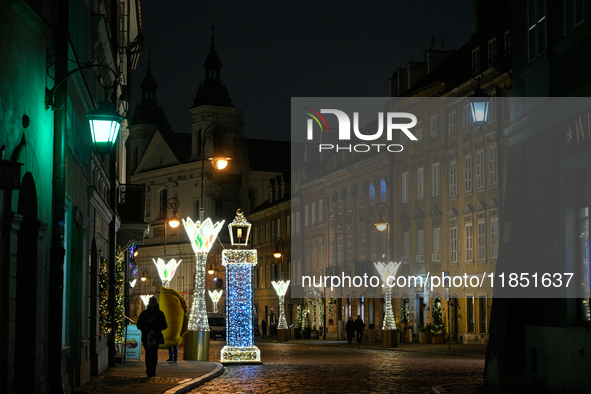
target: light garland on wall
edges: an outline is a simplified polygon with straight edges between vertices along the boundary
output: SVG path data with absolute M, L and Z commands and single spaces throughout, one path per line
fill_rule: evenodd
M 384 284 L 385 292 L 385 313 L 383 321 L 382 330 L 396 330 L 397 328 L 393 311 L 392 304 L 392 288 L 388 284 L 388 278 L 394 278 L 401 263 L 397 263 L 391 262 L 387 264 L 380 262 L 374 263 L 374 264 L 378 271 Z
M 115 315 L 116 328 L 115 335 L 115 343 L 124 344 L 125 342 L 125 319 L 124 315 L 125 307 L 125 294 L 124 290 L 125 286 L 124 258 L 124 254 L 120 247 L 118 246 L 116 254 L 116 272 L 115 301 L 116 306 Z
M 171 259 L 168 263 L 165 263 L 163 259 L 158 258 L 158 260 L 152 259 L 157 268 L 163 287 L 168 288 L 170 287 L 170 282 L 174 275 L 176 271 L 176 269 L 180 264 L 182 260 L 176 261 L 175 259 Z
M 329 297 L 328 320 L 329 324 L 333 324 L 334 322 L 334 302 L 333 297 L 331 294 Z
M 101 258 L 100 263 L 100 280 L 99 284 L 100 290 L 99 315 L 99 335 L 106 335 L 110 333 L 111 329 L 110 325 L 109 302 L 109 269 L 107 260 L 105 258 Z
M 223 293 L 223 290 L 209 290 L 208 292 L 213 303 L 213 313 L 218 313 L 218 303 Z
M 285 315 L 284 298 L 288 287 L 291 281 L 280 281 L 278 282 L 272 281 L 272 284 L 276 291 L 278 295 L 279 299 L 279 307 L 280 313 L 278 321 L 277 329 L 287 329 L 289 328 L 287 324 Z

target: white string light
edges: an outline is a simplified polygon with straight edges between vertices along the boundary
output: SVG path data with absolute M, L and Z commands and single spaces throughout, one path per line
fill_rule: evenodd
M 159 257 L 157 261 L 153 259 L 154 263 L 157 267 L 158 273 L 162 282 L 162 286 L 168 288 L 170 287 L 170 282 L 174 275 L 177 267 L 179 266 L 182 260 L 177 261 L 174 259 L 169 260 L 169 262 L 165 264 L 164 260 L 160 258 Z
M 223 290 L 215 290 L 213 291 L 209 290 L 208 292 L 213 303 L 213 313 L 218 313 L 218 303 L 221 298 L 222 294 L 223 294 Z
M 391 262 L 387 264 L 380 262 L 374 264 L 380 274 L 382 280 L 384 284 L 385 290 L 385 313 L 382 328 L 382 330 L 396 330 L 397 328 L 395 321 L 395 317 L 393 312 L 392 303 L 392 288 L 388 284 L 388 278 L 395 278 L 397 270 L 401 264 L 400 262 L 398 263 Z
M 280 281 L 278 282 L 272 281 L 272 284 L 276 291 L 278 295 L 279 299 L 279 308 L 280 312 L 277 329 L 287 329 L 289 328 L 287 324 L 285 315 L 284 298 L 288 288 L 290 281 Z

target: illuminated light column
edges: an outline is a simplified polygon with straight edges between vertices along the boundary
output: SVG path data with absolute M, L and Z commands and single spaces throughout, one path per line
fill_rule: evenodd
M 213 291 L 209 290 L 209 294 L 211 299 L 213 303 L 213 313 L 218 313 L 218 303 L 221 298 L 222 294 L 223 294 L 223 290 L 215 290 Z
M 379 262 L 374 264 L 380 275 L 385 288 L 385 313 L 382 328 L 383 332 L 382 339 L 382 347 L 397 347 L 396 332 L 397 328 L 392 306 L 392 288 L 388 284 L 388 278 L 395 278 L 398 269 L 401 263 L 390 262 L 389 264 Z
M 196 265 L 193 296 L 193 303 L 189 315 L 188 331 L 185 336 L 184 360 L 209 361 L 209 345 L 210 331 L 207 317 L 205 285 L 206 271 L 206 262 L 207 256 L 217 236 L 223 225 L 224 221 L 213 224 L 209 218 L 205 219 L 202 224 L 198 221 L 194 223 L 189 217 L 187 220 L 182 220 L 185 229 L 196 256 Z
M 226 309 L 227 345 L 222 348 L 220 361 L 225 364 L 260 364 L 260 350 L 254 345 L 253 326 L 252 322 L 253 310 L 252 269 L 257 263 L 257 251 L 253 249 L 247 250 L 235 250 L 225 249 L 222 253 L 222 265 L 226 267 Z M 238 209 L 237 216 L 229 226 L 232 246 L 247 246 L 250 225 L 242 215 L 242 211 Z
M 276 291 L 279 299 L 279 316 L 277 328 L 277 337 L 278 341 L 285 341 L 289 339 L 289 328 L 286 321 L 285 314 L 284 300 L 290 281 L 280 281 L 278 282 L 272 281 L 272 284 Z
M 147 308 L 149 301 L 149 299 L 153 296 L 149 294 L 146 295 L 140 295 L 140 297 L 143 303 L 145 308 Z
M 162 287 L 169 288 L 170 286 L 170 282 L 175 273 L 176 269 L 180 264 L 182 260 L 177 261 L 174 259 L 169 260 L 169 262 L 165 264 L 164 260 L 159 257 L 157 261 L 153 259 L 154 263 L 157 267 L 158 273 L 162 282 Z

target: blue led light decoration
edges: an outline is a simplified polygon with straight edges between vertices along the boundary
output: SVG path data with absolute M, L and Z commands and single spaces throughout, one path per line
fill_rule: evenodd
M 253 327 L 252 323 L 253 313 L 252 302 L 253 304 L 252 273 L 253 268 L 257 263 L 257 251 L 253 249 L 237 250 L 225 249 L 222 253 L 222 265 L 226 267 L 226 310 L 227 344 L 222 348 L 220 361 L 225 364 L 240 363 L 260 364 L 260 351 L 254 344 Z M 247 245 L 250 226 L 239 209 L 233 222 L 228 226 L 231 234 L 240 228 L 242 237 L 232 237 L 232 245 Z

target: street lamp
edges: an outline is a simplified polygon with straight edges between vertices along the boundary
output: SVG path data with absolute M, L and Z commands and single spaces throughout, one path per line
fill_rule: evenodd
M 276 247 L 274 254 L 273 252 L 274 257 L 278 259 L 283 257 L 284 245 L 284 240 L 283 242 L 282 238 L 275 238 L 274 243 Z M 281 245 L 281 252 L 279 249 L 279 245 Z
M 213 157 L 207 159 L 211 161 L 213 167 L 218 170 L 222 170 L 226 168 L 228 164 L 228 162 L 231 158 L 226 157 L 216 152 L 216 143 L 220 142 L 225 137 L 226 133 L 225 127 L 219 123 L 211 123 L 205 130 L 202 135 L 201 142 L 201 153 L 202 162 L 201 171 L 202 169 L 201 179 L 202 183 L 201 188 L 201 194 L 199 220 L 203 223 L 205 210 L 204 205 L 205 171 L 204 173 L 205 165 L 205 148 L 206 142 L 209 138 L 213 141 L 214 149 L 214 153 Z
M 389 239 L 389 207 L 385 202 L 381 202 L 375 206 L 376 211 L 379 215 L 379 219 L 375 224 L 376 229 L 381 232 L 386 230 L 388 231 L 387 235 L 387 239 Z M 386 258 L 386 253 L 384 253 L 384 258 Z
M 477 78 L 478 86 L 472 95 L 468 97 L 468 100 L 470 105 L 473 123 L 477 126 L 482 126 L 486 124 L 488 115 L 490 101 L 490 97 L 483 91 L 480 84 L 482 78 Z
M 147 277 L 147 270 L 146 268 L 142 268 L 142 276 L 140 278 L 141 282 L 146 282 L 148 278 Z

